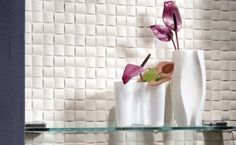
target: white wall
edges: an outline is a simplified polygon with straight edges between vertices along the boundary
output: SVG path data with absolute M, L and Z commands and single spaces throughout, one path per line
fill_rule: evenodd
M 114 120 L 114 115 L 111 110 L 114 106 L 113 81 L 120 80 L 124 66 L 129 62 L 139 64 L 148 53 L 153 54 L 146 67 L 155 65 L 158 61 L 171 59 L 172 44 L 161 42 L 155 38 L 147 27 L 155 23 L 162 24 L 163 0 L 26 0 L 26 34 L 25 39 L 26 49 L 25 54 L 26 62 L 25 66 L 26 74 L 26 121 L 43 120 L 50 125 L 66 125 L 68 121 L 73 121 L 75 125 L 93 126 L 106 125 L 109 120 Z M 204 119 L 225 120 L 232 124 L 236 124 L 236 0 L 177 0 L 183 19 L 183 28 L 180 32 L 180 47 L 186 49 L 204 49 L 206 55 L 207 77 L 207 98 Z M 38 136 L 34 135 L 26 135 L 26 145 L 37 144 L 51 145 L 55 144 L 102 145 L 129 145 L 186 144 L 226 144 L 233 145 L 234 134 L 225 132 L 222 137 L 220 133 L 209 133 L 205 134 L 186 131 L 150 134 L 124 132 L 109 134 L 63 134 L 57 133 L 53 134 L 47 133 Z M 173 120 L 171 106 L 167 110 L 168 114 L 167 121 Z

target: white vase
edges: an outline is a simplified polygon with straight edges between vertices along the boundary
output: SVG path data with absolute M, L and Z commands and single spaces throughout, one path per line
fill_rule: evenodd
M 150 86 L 146 83 L 145 83 L 130 81 L 125 85 L 121 82 L 115 82 L 114 85 L 114 90 L 116 102 L 116 123 L 118 127 L 124 127 L 141 125 L 154 126 L 162 126 L 164 125 L 165 103 L 165 84 L 163 84 L 156 86 Z
M 206 96 L 206 73 L 205 66 L 204 51 L 200 50 L 181 50 L 179 51 L 174 51 L 172 55 L 172 60 L 175 64 L 174 72 L 171 83 L 171 92 L 172 102 L 174 113 L 175 119 L 178 126 L 198 126 L 202 125 L 202 120 L 205 102 Z

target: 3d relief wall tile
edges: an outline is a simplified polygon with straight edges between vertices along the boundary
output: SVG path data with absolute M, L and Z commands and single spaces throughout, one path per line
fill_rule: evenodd
M 63 1 L 57 0 L 26 0 L 25 57 L 26 120 L 43 120 L 49 124 L 66 124 L 66 120 L 88 125 L 105 124 L 115 118 L 110 113 L 115 104 L 113 92 L 113 82 L 121 78 L 124 66 L 129 62 L 139 64 L 148 53 L 152 54 L 151 58 L 146 66 L 150 67 L 163 60 L 171 60 L 173 45 L 169 43 L 163 43 L 156 39 L 147 26 L 157 23 L 162 23 L 163 0 L 154 1 L 148 0 L 70 0 Z M 183 18 L 183 27 L 180 31 L 180 47 L 187 49 L 205 49 L 205 54 L 207 73 L 207 100 L 205 106 L 204 119 L 218 119 L 236 123 L 235 115 L 236 85 L 235 73 L 236 69 L 236 52 L 235 18 L 236 2 L 232 1 L 200 0 L 176 0 Z M 175 144 L 233 144 L 233 137 L 230 133 L 221 137 L 214 133 L 206 134 L 191 132 L 151 133 L 136 133 L 119 132 L 110 134 L 64 134 L 58 133 L 50 134 L 46 133 L 38 136 L 26 135 L 26 145 L 43 144 L 50 145 L 54 144 L 103 145 L 120 145 Z M 169 121 L 173 121 L 173 113 L 171 116 Z M 171 114 L 170 108 L 167 113 Z

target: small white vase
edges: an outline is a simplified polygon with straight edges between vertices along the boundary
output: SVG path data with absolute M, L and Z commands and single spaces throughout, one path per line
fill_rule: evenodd
M 114 90 L 116 102 L 116 123 L 118 127 L 137 126 L 137 125 L 158 126 L 162 126 L 164 125 L 165 103 L 165 84 L 163 84 L 156 86 L 150 86 L 146 83 L 130 81 L 125 85 L 121 82 L 115 82 L 114 85 Z
M 178 126 L 198 126 L 202 125 L 202 120 L 205 102 L 206 96 L 206 73 L 205 66 L 204 51 L 200 50 L 181 50 L 179 51 L 174 51 L 172 55 L 172 60 L 175 64 L 174 72 L 171 83 L 171 94 L 175 120 Z

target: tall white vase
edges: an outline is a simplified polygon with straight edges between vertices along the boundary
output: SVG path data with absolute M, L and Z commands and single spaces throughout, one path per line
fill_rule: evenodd
M 202 120 L 206 95 L 206 75 L 205 66 L 204 51 L 200 50 L 181 50 L 179 51 L 174 51 L 172 55 L 172 60 L 175 64 L 173 76 L 171 83 L 171 91 L 172 101 L 175 119 L 178 126 L 198 126 L 202 125 Z
M 156 86 L 150 86 L 146 83 L 145 83 L 130 81 L 125 85 L 121 82 L 115 82 L 114 85 L 114 89 L 116 104 L 116 123 L 118 127 L 124 127 L 141 125 L 156 126 L 163 126 L 164 124 L 165 106 L 165 95 L 166 89 L 165 84 L 163 84 Z

